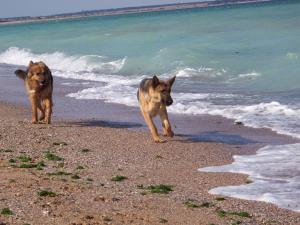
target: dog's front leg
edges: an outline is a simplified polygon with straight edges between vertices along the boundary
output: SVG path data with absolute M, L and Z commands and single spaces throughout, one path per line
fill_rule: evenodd
M 39 101 L 37 101 L 37 107 L 39 110 L 41 114 L 39 118 L 39 122 L 40 121 L 44 120 L 45 116 L 45 108 L 43 107 L 41 102 Z
M 164 107 L 159 110 L 159 114 L 162 122 L 163 130 L 163 135 L 166 136 L 172 137 L 174 136 L 174 132 L 172 131 L 168 116 L 167 111 L 165 107 Z
M 153 138 L 156 143 L 163 143 L 163 142 L 160 138 L 157 131 L 157 128 L 156 128 L 154 123 L 151 117 L 148 113 L 143 111 L 144 110 L 141 110 L 144 118 L 151 132 Z
M 45 122 L 46 124 L 50 124 L 51 122 L 52 106 L 52 99 L 50 98 L 48 98 L 44 100 L 45 110 L 45 114 L 46 114 L 45 118 Z
M 37 104 L 38 106 L 37 97 L 34 95 L 30 95 L 30 98 L 32 110 L 32 123 L 34 123 L 34 124 L 38 123 L 38 117 Z

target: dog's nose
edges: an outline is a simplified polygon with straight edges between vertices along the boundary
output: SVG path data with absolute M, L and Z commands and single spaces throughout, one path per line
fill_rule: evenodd
M 172 105 L 173 101 L 172 99 L 168 100 L 167 99 L 166 105 L 168 106 Z

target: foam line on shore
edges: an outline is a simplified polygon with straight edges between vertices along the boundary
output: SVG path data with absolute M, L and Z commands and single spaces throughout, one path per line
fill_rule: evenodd
M 270 145 L 259 149 L 255 155 L 250 155 L 234 156 L 234 162 L 228 165 L 203 168 L 198 170 L 202 172 L 227 172 L 248 174 L 250 179 L 253 183 L 237 186 L 228 186 L 215 188 L 209 191 L 212 194 L 219 194 L 244 199 L 262 201 L 273 203 L 280 207 L 289 209 L 300 212 L 300 171 L 299 167 L 300 161 L 300 144 L 281 145 L 276 146 Z

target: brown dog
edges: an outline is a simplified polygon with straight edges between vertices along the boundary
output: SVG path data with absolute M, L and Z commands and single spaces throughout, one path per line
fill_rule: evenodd
M 164 142 L 160 138 L 158 134 L 157 129 L 153 121 L 153 117 L 159 115 L 162 121 L 163 131 L 163 135 L 166 136 L 173 137 L 174 135 L 169 121 L 166 107 L 171 105 L 174 102 L 170 94 L 171 92 L 171 88 L 174 82 L 176 77 L 174 77 L 166 81 L 159 80 L 156 75 L 151 79 L 145 79 L 141 81 L 138 91 L 137 95 L 139 102 L 140 108 L 144 118 L 150 130 L 152 135 L 155 142 L 159 143 Z
M 34 63 L 30 61 L 27 71 L 20 70 L 16 70 L 15 73 L 18 77 L 24 80 L 28 95 L 31 102 L 32 110 L 32 123 L 38 123 L 38 109 L 41 115 L 40 114 L 39 120 L 42 121 L 43 119 L 46 124 L 51 124 L 52 105 L 53 79 L 50 69 L 42 62 L 38 62 Z

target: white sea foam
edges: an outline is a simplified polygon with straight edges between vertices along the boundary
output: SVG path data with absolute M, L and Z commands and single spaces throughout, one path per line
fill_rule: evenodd
M 137 85 L 145 76 L 135 76 L 127 77 L 119 75 L 106 74 L 102 74 L 91 72 L 80 72 L 82 73 L 71 72 L 53 71 L 53 75 L 57 77 L 67 78 L 72 79 L 76 79 L 88 81 L 95 81 L 102 82 L 110 84 L 117 84 L 127 86 L 133 85 Z
M 255 200 L 269 202 L 276 204 L 280 207 L 298 211 L 300 212 L 300 166 L 299 168 L 300 160 L 300 144 L 291 144 L 289 145 L 267 146 L 258 150 L 257 154 L 255 155 L 234 156 L 234 162 L 230 165 L 202 168 L 198 171 L 207 172 L 228 172 L 248 174 L 253 183 L 237 186 L 218 187 L 210 190 L 210 194 L 219 194 L 239 198 L 251 200 Z
M 113 103 L 124 104 L 130 106 L 138 106 L 136 96 L 137 95 L 133 96 L 133 93 L 136 93 L 137 89 L 129 86 L 124 86 L 117 84 L 109 84 L 98 87 L 94 87 L 85 89 L 76 93 L 71 93 L 66 96 L 71 97 L 78 99 L 98 99 L 102 100 L 106 102 Z
M 297 60 L 298 58 L 298 54 L 296 53 L 290 52 L 289 51 L 286 55 L 287 58 L 291 60 Z
M 30 49 L 22 49 L 15 47 L 11 47 L 5 51 L 0 54 L 0 63 L 2 63 L 27 66 L 30 60 L 35 61 L 43 61 L 53 70 L 61 71 L 66 72 L 72 73 L 85 72 L 97 72 L 113 74 L 119 72 L 122 68 L 126 62 L 126 56 L 125 58 L 112 61 L 107 60 L 106 57 L 96 55 L 74 56 L 69 56 L 61 52 L 48 53 L 38 54 L 33 53 Z
M 62 83 L 61 84 L 61 85 L 68 86 L 88 86 L 94 84 L 91 82 L 64 82 Z
M 278 102 L 274 102 L 262 103 L 248 106 L 240 105 L 217 105 L 213 104 L 209 101 L 200 101 L 198 100 L 194 101 L 192 100 L 188 102 L 185 100 L 181 101 L 179 96 L 174 105 L 170 109 L 169 111 L 176 113 L 192 114 L 197 115 L 201 114 L 218 115 L 231 119 L 235 119 L 237 121 L 243 122 L 245 125 L 257 128 L 269 128 L 279 133 L 289 135 L 300 139 L 300 106 L 290 106 L 281 104 Z M 217 95 L 214 97 L 224 97 L 221 95 Z
M 241 78 L 251 78 L 261 76 L 261 74 L 254 71 L 250 73 L 241 74 L 240 73 L 238 77 Z
M 261 76 L 261 75 L 262 74 L 255 71 L 251 71 L 253 72 L 239 74 L 236 76 L 229 78 L 228 81 L 229 82 L 241 81 L 248 80 L 254 80 Z
M 219 70 L 211 68 L 205 67 L 201 67 L 197 69 L 191 68 L 186 68 L 180 69 L 175 72 L 175 75 L 178 77 L 186 78 L 190 77 L 207 78 L 214 78 L 223 75 L 227 71 L 223 69 Z

